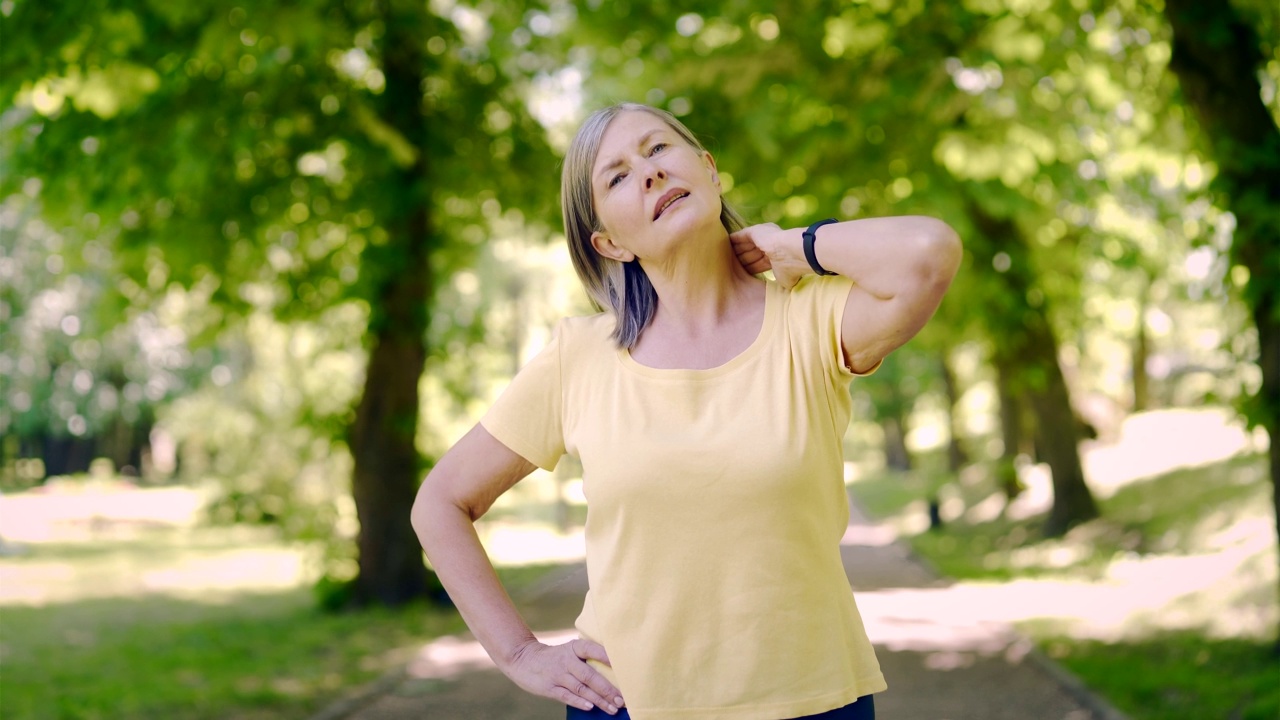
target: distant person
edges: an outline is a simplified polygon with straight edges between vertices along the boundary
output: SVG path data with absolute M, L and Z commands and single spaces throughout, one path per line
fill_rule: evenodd
M 848 521 L 841 441 L 851 416 L 850 380 L 874 371 L 886 355 L 913 337 L 934 313 L 962 258 L 960 242 L 950 226 L 929 217 L 879 218 L 784 229 L 772 223 L 748 226 L 724 200 L 715 161 L 685 126 L 665 111 L 631 103 L 599 110 L 583 123 L 566 155 L 562 178 L 562 215 L 575 269 L 601 314 L 562 320 L 552 341 L 518 375 L 483 419 L 441 458 L 420 489 L 413 511 L 414 526 L 431 562 L 466 622 L 501 670 L 524 690 L 566 703 L 569 718 L 606 717 L 772 720 L 802 717 L 873 719 L 872 693 L 887 689 L 843 569 L 838 545 Z M 565 451 L 581 459 L 587 504 L 586 545 L 589 591 L 576 625 L 581 638 L 555 647 L 538 642 L 503 590 L 472 526 L 501 494 L 538 467 L 551 470 Z

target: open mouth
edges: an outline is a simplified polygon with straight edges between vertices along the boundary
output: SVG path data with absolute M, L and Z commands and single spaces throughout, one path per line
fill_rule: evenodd
M 670 207 L 676 202 L 690 195 L 685 191 L 673 191 L 663 196 L 656 209 L 653 219 L 656 220 Z

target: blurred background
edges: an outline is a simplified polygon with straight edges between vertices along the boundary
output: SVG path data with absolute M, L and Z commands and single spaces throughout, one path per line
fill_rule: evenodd
M 405 647 L 463 628 L 423 561 L 407 515 L 420 478 L 544 342 L 558 317 L 592 311 L 570 268 L 558 216 L 559 161 L 576 126 L 591 110 L 623 99 L 648 103 L 678 115 L 715 153 L 728 196 L 750 221 L 801 227 L 815 220 L 923 213 L 945 219 L 965 239 L 965 264 L 934 321 L 872 377 L 855 383 L 846 475 L 853 498 L 948 577 L 976 586 L 1043 649 L 1133 718 L 1275 718 L 1280 713 L 1275 482 L 1280 470 L 1280 260 L 1280 6 L 1268 1 L 1022 0 L 789 2 L 459 1 L 0 0 L 0 702 L 5 717 L 301 717 L 406 660 Z M 580 470 L 566 457 L 554 473 L 536 473 L 501 499 L 479 529 L 505 580 L 516 589 L 582 556 Z

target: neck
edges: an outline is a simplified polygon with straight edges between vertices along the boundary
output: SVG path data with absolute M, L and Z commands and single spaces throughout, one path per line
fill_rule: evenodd
M 733 251 L 726 230 L 717 221 L 715 237 L 708 236 L 680 244 L 670 256 L 653 260 L 641 260 L 642 265 L 659 298 L 654 322 L 679 333 L 697 336 L 741 317 L 742 309 L 756 301 L 763 288 L 762 283 L 742 267 Z

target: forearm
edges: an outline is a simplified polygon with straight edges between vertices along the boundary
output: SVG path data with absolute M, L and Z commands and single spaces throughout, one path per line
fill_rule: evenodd
M 499 667 L 506 667 L 523 645 L 535 640 L 535 636 L 519 614 L 497 575 L 480 541 L 468 512 L 445 500 L 435 499 L 425 493 L 420 495 L 413 509 L 413 524 L 420 541 L 438 576 L 470 630 Z
M 961 252 L 957 235 L 948 225 L 936 219 L 923 216 L 903 216 L 846 221 L 822 226 L 816 231 L 815 256 L 824 269 L 849 278 L 863 290 L 880 299 L 888 300 L 913 291 L 948 285 L 958 266 Z M 800 275 L 814 273 L 804 256 L 802 235 L 804 227 L 783 231 L 783 238 L 770 254 L 773 267 L 784 265 Z

